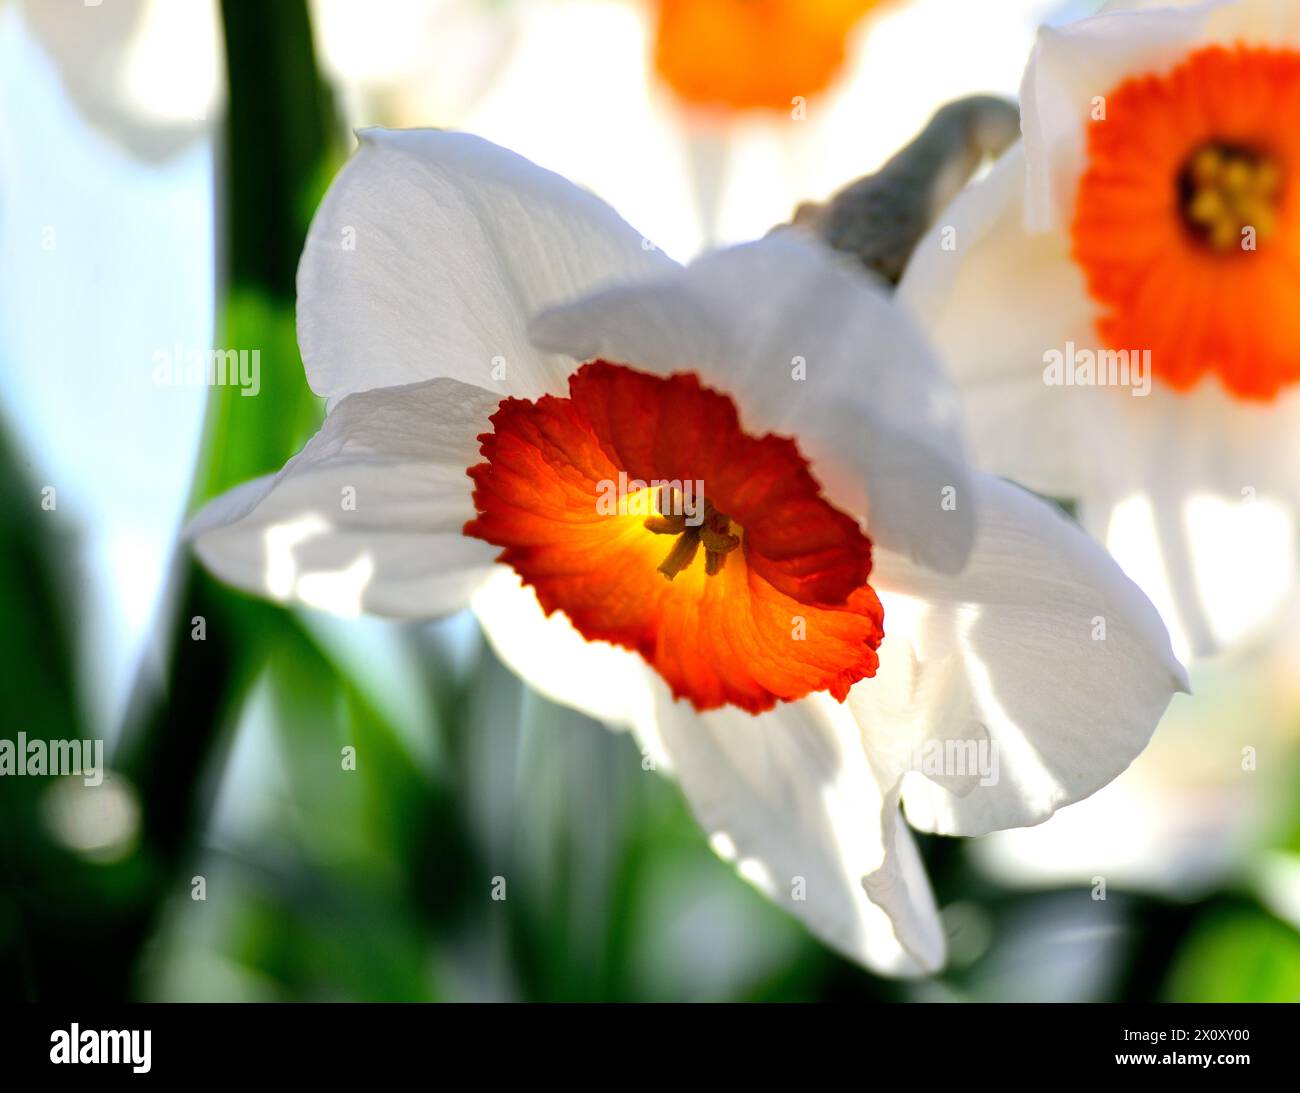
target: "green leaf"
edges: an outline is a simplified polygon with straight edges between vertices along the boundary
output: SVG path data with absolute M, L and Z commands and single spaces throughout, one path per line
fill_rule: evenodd
M 1234 905 L 1217 908 L 1202 916 L 1176 956 L 1165 989 L 1166 1000 L 1184 1002 L 1300 1002 L 1300 933 L 1252 905 Z

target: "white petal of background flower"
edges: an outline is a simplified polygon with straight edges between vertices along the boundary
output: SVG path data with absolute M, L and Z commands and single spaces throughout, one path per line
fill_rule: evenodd
M 475 0 L 365 0 L 311 0 L 310 9 L 322 68 L 348 99 L 348 115 L 364 116 L 371 103 L 391 104 L 412 116 L 387 119 L 390 124 L 421 126 L 450 117 L 461 118 L 494 81 L 520 37 L 520 8 L 540 0 L 507 0 L 485 4 Z
M 1230 43 L 1240 40 L 1251 42 L 1295 43 L 1300 40 L 1300 10 L 1289 0 L 1229 0 L 1210 12 L 1209 31 L 1216 41 Z M 1176 7 L 1203 7 L 1208 0 L 1112 0 L 1101 9 L 1106 13 L 1120 11 Z
M 1080 461 L 1081 516 L 1122 565 L 1156 599 L 1181 655 L 1207 655 L 1277 626 L 1283 609 L 1300 591 L 1300 392 L 1285 392 L 1270 405 L 1245 404 L 1226 395 L 1212 381 L 1187 394 L 1169 392 L 1156 384 L 1146 398 L 1132 398 L 1112 390 L 1076 390 L 1072 402 Z M 1100 458 L 1102 452 L 1123 453 L 1123 458 Z
M 202 386 L 155 384 L 154 353 L 211 347 L 214 282 L 212 148 L 206 135 L 166 162 L 146 165 L 92 130 L 60 81 L 57 69 L 23 25 L 18 5 L 5 5 L 0 10 L 0 362 L 4 377 L 5 426 L 30 462 L 27 472 L 37 486 L 56 486 L 58 509 L 45 514 L 34 497 L 32 512 L 76 545 L 70 555 L 83 579 L 75 580 L 79 671 L 97 735 L 112 738 L 140 663 L 190 486 L 207 392 Z M 93 19 L 95 10 L 78 6 L 77 18 Z
M 111 0 L 107 3 L 84 0 L 21 0 L 22 19 L 56 66 L 62 85 L 83 117 L 115 143 L 139 157 L 158 163 L 207 138 L 208 124 L 219 115 L 224 91 L 219 52 L 217 4 L 206 0 L 179 4 L 168 0 Z

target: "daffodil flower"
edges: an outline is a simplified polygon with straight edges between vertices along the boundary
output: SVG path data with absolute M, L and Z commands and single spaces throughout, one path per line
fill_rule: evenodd
M 1079 501 L 1079 514 L 1161 607 L 1180 653 L 1212 654 L 1265 630 L 1294 596 L 1300 560 L 1300 309 L 1300 129 L 1300 7 L 1263 0 L 1171 3 L 1112 3 L 1096 17 L 1041 31 L 1022 84 L 1022 143 L 954 202 L 918 248 L 899 295 L 925 321 L 962 392 L 977 463 L 1047 495 Z
M 330 401 L 323 428 L 284 469 L 210 502 L 189 529 L 200 558 L 221 578 L 260 595 L 343 611 L 429 619 L 472 605 L 500 657 L 541 692 L 634 734 L 657 769 L 673 772 L 716 849 L 833 947 L 875 969 L 914 974 L 940 966 L 944 943 L 928 881 L 898 804 L 921 830 L 968 835 L 1039 821 L 1111 780 L 1141 750 L 1183 676 L 1154 609 L 1092 540 L 1028 492 L 966 469 L 953 393 L 925 341 L 892 302 L 819 246 L 777 237 L 709 255 L 682 269 L 656 251 L 598 199 L 507 151 L 462 133 L 368 130 L 313 221 L 299 273 L 299 338 L 310 386 Z

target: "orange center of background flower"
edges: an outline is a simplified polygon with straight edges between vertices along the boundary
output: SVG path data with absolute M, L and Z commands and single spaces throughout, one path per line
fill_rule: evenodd
M 659 0 L 654 59 L 657 72 L 686 104 L 732 110 L 761 109 L 790 111 L 794 96 L 808 97 L 827 88 L 845 63 L 848 37 L 862 16 L 880 0 Z
M 571 375 L 569 398 L 504 399 L 491 419 L 495 431 L 479 436 L 484 462 L 469 469 L 477 513 L 464 532 L 504 548 L 498 560 L 511 565 L 534 590 L 547 615 L 561 609 L 585 639 L 606 641 L 640 653 L 680 696 L 701 710 L 732 704 L 755 713 L 823 689 L 842 701 L 855 681 L 875 673 L 884 612 L 868 582 L 872 546 L 855 521 L 826 502 L 793 440 L 770 435 L 754 438 L 743 431 L 731 398 L 702 386 L 693 373 L 658 377 L 621 365 L 595 360 Z M 630 485 L 617 512 L 608 501 L 622 481 Z
M 1216 374 L 1230 393 L 1246 399 L 1271 399 L 1286 385 L 1300 380 L 1300 177 L 1300 54 L 1292 51 L 1211 47 L 1193 53 L 1166 75 L 1130 79 L 1105 96 L 1105 118 L 1092 120 L 1088 135 L 1088 164 L 1080 183 L 1072 232 L 1073 252 L 1085 275 L 1090 294 L 1102 309 L 1097 323 L 1100 336 L 1113 350 L 1150 351 L 1152 375 L 1178 390 L 1188 390 L 1208 373 Z

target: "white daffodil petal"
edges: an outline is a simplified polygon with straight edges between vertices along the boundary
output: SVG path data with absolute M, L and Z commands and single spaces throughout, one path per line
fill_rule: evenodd
M 1027 168 L 1026 227 L 1035 232 L 1068 228 L 1085 158 L 1085 127 L 1091 117 L 1106 109 L 1105 97 L 1128 78 L 1167 71 L 1192 48 L 1208 39 L 1211 13 L 1230 4 L 1232 0 L 1206 0 L 1202 3 L 1106 13 L 1061 26 L 1041 28 L 1022 82 L 1020 99 Z
M 532 588 L 523 585 L 515 570 L 499 565 L 489 579 L 475 592 L 471 604 L 490 643 L 502 661 L 540 693 L 558 703 L 578 710 L 614 728 L 628 728 L 651 717 L 654 703 L 648 667 L 639 655 L 608 643 L 584 639 L 560 610 L 546 617 Z
M 598 198 L 517 155 L 469 134 L 424 130 L 369 130 L 360 132 L 360 147 L 334 181 L 314 217 L 298 272 L 298 335 L 309 381 L 314 391 L 333 400 L 358 391 L 449 376 L 507 395 L 531 398 L 564 390 L 566 363 L 538 354 L 525 337 L 526 320 L 539 308 L 577 296 L 605 283 L 674 266 Z
M 1300 8 L 1291 0 L 1235 0 L 1212 9 L 1207 24 L 1207 38 L 1222 44 L 1270 45 L 1275 48 L 1300 46 Z M 1113 0 L 1103 8 L 1103 13 L 1175 7 L 1203 7 L 1206 0 Z
M 1071 402 L 1074 389 L 1045 383 L 1045 368 L 1051 353 L 1094 346 L 1092 310 L 1081 274 L 1070 258 L 1068 240 L 1057 233 L 1029 234 L 1024 227 L 1024 151 L 1019 144 L 1005 155 L 986 178 L 963 191 L 917 247 L 898 290 L 898 299 L 920 319 L 961 391 L 976 465 L 1055 497 L 1075 497 L 1079 491 L 1078 465 L 1082 454 Z
M 794 437 L 831 503 L 864 520 L 872 539 L 948 572 L 961 566 L 974 536 L 956 397 L 931 349 L 915 324 L 858 270 L 842 262 L 819 244 L 784 235 L 717 252 L 657 280 L 611 288 L 541 314 L 531 326 L 532 339 L 542 349 L 568 353 L 575 361 L 599 358 L 661 373 L 693 371 L 708 385 L 734 397 L 744 429 L 755 434 L 771 432 Z
M 716 852 L 736 865 L 738 872 L 782 907 L 801 918 L 818 937 L 848 957 L 886 974 L 911 975 L 937 970 L 943 959 L 943 939 L 931 892 L 912 839 L 898 815 L 896 788 L 883 789 L 864 752 L 859 730 L 846 709 L 821 695 L 783 706 L 756 717 L 731 708 L 699 714 L 658 687 L 657 738 L 645 741 L 648 751 L 671 769 Z
M 1057 808 L 1090 795 L 1125 769 L 1146 744 L 1174 692 L 1188 685 L 1155 609 L 1098 545 L 1057 511 L 1021 489 L 988 476 L 978 476 L 976 490 L 981 529 L 968 566 L 955 578 L 932 573 L 890 552 L 878 551 L 872 581 L 885 603 L 886 634 L 877 677 L 855 685 L 848 701 L 867 735 L 869 750 L 892 769 L 908 766 L 902 790 L 906 816 L 918 829 L 967 836 L 1043 821 Z M 918 753 L 908 759 L 899 739 L 911 740 Z M 949 763 L 972 764 L 977 769 L 949 769 Z
M 499 400 L 491 393 L 448 378 L 420 384 L 356 394 L 339 403 L 307 446 L 277 474 L 246 483 L 209 503 L 193 520 L 186 533 L 203 563 L 220 578 L 245 590 L 282 602 L 296 601 L 344 615 L 367 612 L 398 617 L 432 617 L 459 609 L 490 571 L 495 548 L 461 534 L 464 523 L 474 515 L 467 468 L 478 461 L 477 440 Z
M 1237 0 L 1237 2 L 1217 9 L 1211 15 L 1209 30 L 1215 41 L 1224 44 L 1239 43 L 1276 48 L 1297 48 L 1300 44 L 1300 8 L 1291 0 Z
M 1270 626 L 1293 596 L 1300 567 L 1300 391 L 1284 391 L 1274 403 L 1247 403 L 1229 396 L 1212 380 L 1189 392 L 1173 392 L 1156 383 L 1144 399 L 1111 390 L 1076 392 L 1080 435 L 1092 437 L 1095 452 L 1125 452 L 1125 459 L 1089 459 L 1081 463 L 1081 520 L 1104 542 L 1126 571 L 1147 589 L 1164 616 L 1180 652 L 1203 657 Z

